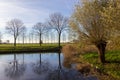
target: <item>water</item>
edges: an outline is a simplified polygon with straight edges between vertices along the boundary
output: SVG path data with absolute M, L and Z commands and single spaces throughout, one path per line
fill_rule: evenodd
M 23 53 L 25 54 L 14 54 L 0 55 L 0 80 L 86 80 L 84 76 L 77 71 L 71 68 L 67 68 L 62 65 L 63 63 L 64 58 L 62 54 L 56 53 L 35 53 L 27 54 Z M 93 80 L 92 78 L 91 80 Z

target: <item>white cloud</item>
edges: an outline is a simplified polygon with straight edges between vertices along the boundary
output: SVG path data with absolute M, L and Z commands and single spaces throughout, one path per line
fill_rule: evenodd
M 0 30 L 4 35 L 3 36 L 3 40 L 8 40 L 6 39 L 12 40 L 10 37 L 3 33 L 5 33 L 5 29 L 4 31 L 6 24 L 6 22 L 14 18 L 17 18 L 23 21 L 27 27 L 31 27 L 36 23 L 40 21 L 43 22 L 46 17 L 48 17 L 49 11 L 49 10 L 43 8 L 39 8 L 39 10 L 30 8 L 28 6 L 27 8 L 22 6 L 20 6 L 15 3 L 5 2 L 1 2 L 0 0 Z
M 18 18 L 22 20 L 24 20 L 22 21 L 28 24 L 30 23 L 30 25 L 33 21 L 35 22 L 38 21 L 36 22 L 40 21 L 43 21 L 46 16 L 47 18 L 47 16 L 49 12 L 49 10 L 44 10 L 46 9 L 39 8 L 39 10 L 27 8 L 21 7 L 23 6 L 18 6 L 14 4 L 10 3 L 2 2 L 0 2 L 0 27 L 1 27 L 5 26 L 5 22 L 6 22 L 11 19 L 14 18 Z

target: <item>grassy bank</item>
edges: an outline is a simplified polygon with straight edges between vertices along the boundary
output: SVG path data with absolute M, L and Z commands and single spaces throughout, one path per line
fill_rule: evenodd
M 93 64 L 93 66 L 98 68 L 100 71 L 101 72 L 110 76 L 114 77 L 115 79 L 114 80 L 120 80 L 120 51 L 107 51 L 105 56 L 107 61 L 109 62 L 104 64 L 99 63 L 98 56 L 97 52 L 94 52 L 82 54 L 82 59 L 85 61 L 91 63 L 89 64 Z M 114 79 L 110 79 L 109 77 L 109 80 L 113 80 Z M 104 78 L 104 80 L 107 80 L 107 79 Z
M 3 53 L 1 54 L 6 53 L 15 53 L 28 52 L 55 52 L 59 51 L 58 44 L 42 44 L 41 46 L 38 44 L 17 44 L 16 48 L 15 46 L 14 48 L 13 44 L 0 44 L 0 53 Z M 62 46 L 64 45 L 63 43 Z

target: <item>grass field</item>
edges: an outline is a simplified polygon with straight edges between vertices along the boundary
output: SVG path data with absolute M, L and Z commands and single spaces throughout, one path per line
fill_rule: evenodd
M 45 51 L 57 51 L 58 49 L 58 44 L 42 44 L 41 46 L 38 44 L 17 44 L 15 48 L 13 44 L 0 44 L 0 53 L 7 53 L 20 52 L 32 52 Z M 64 44 L 61 44 L 62 47 Z
M 90 53 L 87 53 L 82 55 L 84 61 L 85 60 L 86 62 L 90 62 L 88 63 L 92 64 L 97 67 L 104 73 L 108 74 L 113 77 L 116 79 L 114 80 L 120 80 L 120 51 L 107 51 L 105 57 L 106 57 L 106 61 L 108 61 L 108 63 L 103 64 L 99 63 L 98 58 L 98 54 L 94 52 Z M 111 80 L 110 78 L 109 80 Z
M 39 47 L 40 45 L 36 43 L 32 43 L 34 44 L 30 43 L 31 44 L 28 43 L 24 44 L 16 44 L 16 46 L 28 46 L 26 47 L 31 46 L 35 46 Z M 0 47 L 12 47 L 10 46 L 14 47 L 14 44 L 0 44 Z M 57 46 L 59 44 L 55 43 L 53 44 L 43 44 L 40 46 Z M 63 45 L 62 43 L 61 45 Z

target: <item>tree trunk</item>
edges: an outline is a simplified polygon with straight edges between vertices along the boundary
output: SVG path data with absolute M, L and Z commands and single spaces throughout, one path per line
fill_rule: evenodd
M 106 44 L 108 43 L 104 42 L 102 42 L 96 45 L 96 46 L 98 49 L 99 59 L 101 63 L 105 63 L 106 62 L 105 57 L 105 52 Z
M 24 43 L 24 35 L 23 37 L 23 45 Z
M 39 44 L 41 47 L 41 33 L 39 36 Z
M 58 41 L 58 45 L 59 49 L 60 49 L 61 37 L 61 33 L 59 33 L 59 34 L 58 38 L 59 36 Z
M 16 38 L 14 38 L 14 47 L 16 47 Z

